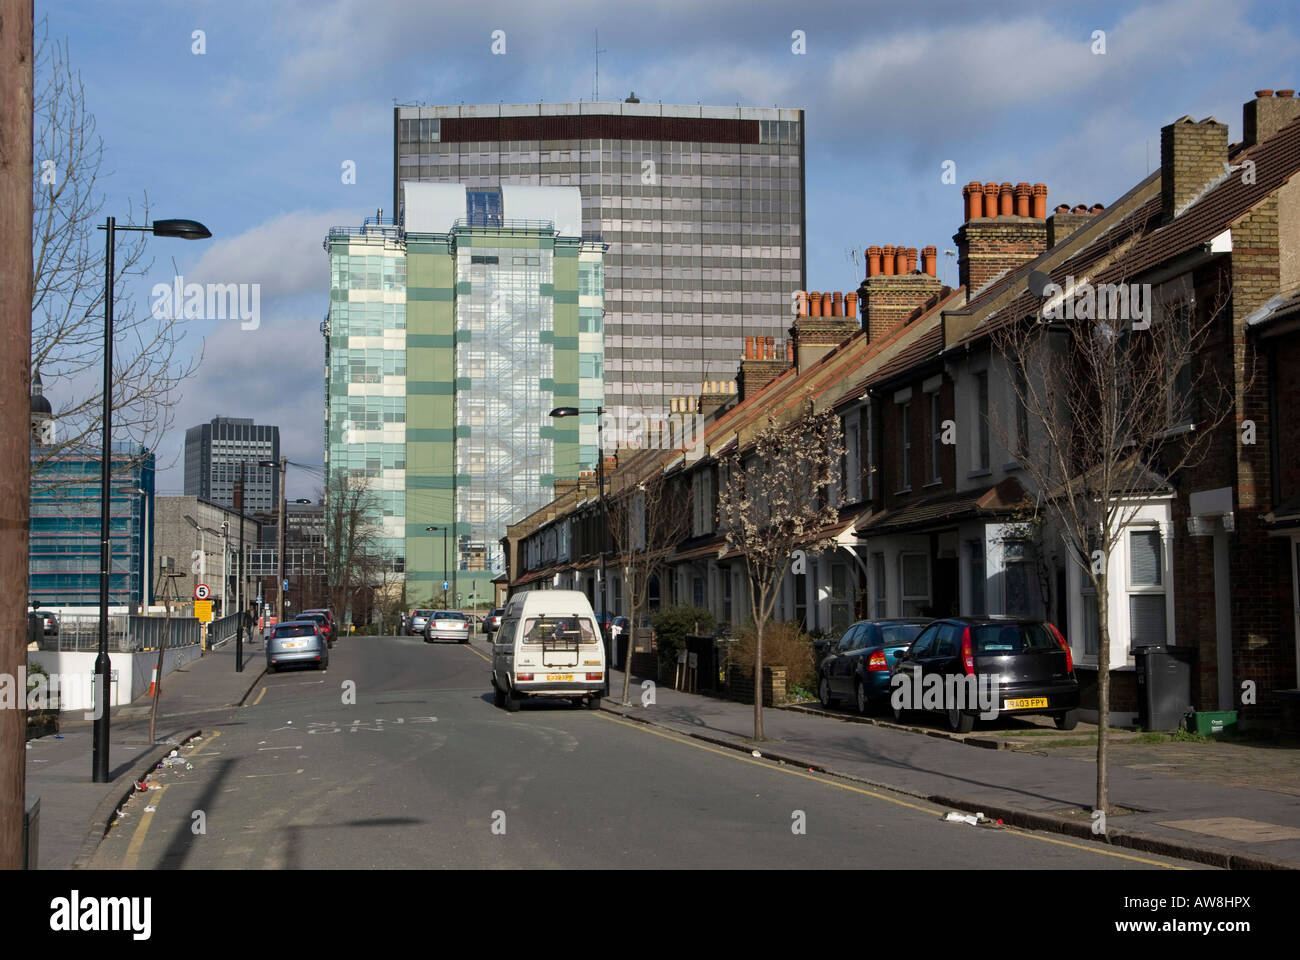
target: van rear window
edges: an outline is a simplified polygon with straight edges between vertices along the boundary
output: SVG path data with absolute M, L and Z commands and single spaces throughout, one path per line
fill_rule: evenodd
M 576 617 L 540 617 L 527 619 L 524 623 L 524 643 L 540 643 L 555 640 L 571 642 L 592 643 L 596 642 L 594 624 L 588 619 Z

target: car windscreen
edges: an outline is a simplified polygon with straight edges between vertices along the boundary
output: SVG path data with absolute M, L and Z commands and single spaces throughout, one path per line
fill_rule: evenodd
M 502 616 L 504 612 L 504 608 L 495 608 L 490 612 L 489 616 L 496 617 Z
M 277 626 L 274 631 L 274 638 L 314 636 L 316 632 L 314 625 L 305 624 L 289 624 Z
M 435 611 L 427 610 L 421 610 L 417 609 L 412 616 L 426 618 L 431 615 Z
M 1051 632 L 1044 623 L 990 624 L 971 627 L 972 647 L 975 655 L 1002 656 L 1047 650 L 1059 650 L 1060 646 Z
M 462 613 L 450 611 L 437 611 L 431 615 L 431 618 L 437 620 L 467 620 L 466 616 Z
M 595 643 L 594 623 L 586 618 L 572 617 L 545 616 L 524 620 L 523 642 L 532 643 L 540 643 L 553 640 L 569 641 L 580 640 L 581 643 Z
M 889 646 L 903 644 L 910 644 L 924 628 L 924 624 L 883 624 L 878 627 L 880 632 L 882 645 Z

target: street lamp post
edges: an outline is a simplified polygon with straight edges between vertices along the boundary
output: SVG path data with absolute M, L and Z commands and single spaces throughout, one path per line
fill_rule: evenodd
M 444 574 L 443 583 L 447 585 L 450 581 L 450 575 L 448 571 L 448 539 L 453 528 L 449 525 L 434 525 L 426 527 L 427 532 L 438 530 L 443 531 L 444 547 Z M 448 604 L 448 592 L 445 585 L 443 591 L 444 597 L 443 610 L 449 609 Z
M 602 632 L 609 644 L 608 629 L 605 625 L 605 620 L 609 613 L 607 605 L 607 586 L 605 556 L 605 546 L 608 535 L 609 522 L 605 495 L 603 441 L 603 406 L 597 406 L 594 411 L 582 411 L 575 407 L 559 407 L 552 410 L 548 416 L 555 418 L 560 418 L 592 413 L 596 414 L 598 435 L 597 454 L 597 474 L 600 506 L 602 519 L 602 530 L 599 547 L 599 577 L 601 585 L 601 608 L 600 615 Z
M 92 745 L 92 782 L 110 782 L 109 763 L 110 712 L 107 700 L 110 695 L 110 661 L 108 653 L 108 617 L 111 550 L 111 461 L 113 367 L 112 362 L 116 231 L 150 232 L 157 236 L 197 239 L 210 238 L 211 232 L 197 221 L 179 219 L 159 220 L 150 225 L 118 225 L 113 216 L 98 228 L 105 231 L 104 339 L 102 421 L 100 607 L 98 650 L 95 665 L 97 690 Z

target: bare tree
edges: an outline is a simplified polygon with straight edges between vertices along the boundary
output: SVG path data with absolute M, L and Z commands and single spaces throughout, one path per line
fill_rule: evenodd
M 634 639 L 641 612 L 647 607 L 650 583 L 664 572 L 666 560 L 690 531 L 690 510 L 683 507 L 683 493 L 680 483 L 667 476 L 655 462 L 646 470 L 636 471 L 636 464 L 629 464 L 615 475 L 616 487 L 609 499 L 610 533 L 617 562 L 622 572 L 630 616 L 629 654 L 634 648 Z M 629 663 L 624 665 L 623 704 L 629 704 L 630 656 Z
M 366 478 L 350 477 L 344 469 L 329 474 L 324 492 L 325 568 L 331 607 L 340 621 L 346 621 L 354 607 L 366 618 L 369 614 L 370 592 L 381 579 L 388 563 L 379 547 L 379 506 Z
M 829 493 L 843 450 L 839 417 L 832 410 L 814 411 L 809 400 L 802 414 L 789 423 L 770 418 L 748 444 L 738 445 L 719 465 L 718 519 L 729 549 L 743 553 L 749 585 L 748 593 L 756 637 L 755 652 L 754 740 L 763 740 L 762 709 L 763 635 L 796 550 L 815 556 L 829 547 L 832 541 L 818 534 L 839 516 Z
M 38 474 L 39 467 L 60 454 L 97 443 L 102 427 L 103 312 L 105 281 L 104 234 L 98 227 L 105 217 L 102 187 L 104 148 L 79 73 L 73 68 L 67 43 L 51 40 L 43 21 L 35 59 L 35 108 L 32 245 L 33 257 L 31 366 L 40 371 L 56 412 L 54 430 L 38 447 L 33 472 L 37 487 L 77 481 L 54 471 Z M 128 282 L 144 276 L 152 265 L 144 261 L 146 233 L 118 234 L 113 282 L 115 303 L 114 316 L 113 426 L 115 436 L 154 450 L 171 425 L 176 387 L 196 369 L 199 358 L 182 353 L 185 319 L 136 310 Z M 140 202 L 141 223 L 149 221 L 147 196 Z M 130 222 L 135 204 L 119 212 L 124 222 Z
M 1092 286 L 1086 282 L 1070 289 L 1050 288 L 1039 316 L 993 329 L 990 342 L 1008 371 L 1016 413 L 1013 424 L 990 414 L 990 426 L 1031 483 L 1048 516 L 1055 522 L 1066 552 L 1096 593 L 1098 608 L 1098 729 L 1096 810 L 1105 813 L 1108 803 L 1109 678 L 1110 648 L 1108 570 L 1111 555 L 1143 506 L 1169 491 L 1169 479 L 1199 463 L 1208 451 L 1208 440 L 1231 412 L 1231 396 L 1215 363 L 1210 344 L 1230 298 L 1224 288 L 1200 304 L 1189 284 L 1169 285 L 1154 304 L 1151 286 L 1121 283 Z M 1146 303 L 1141 313 L 1118 306 Z

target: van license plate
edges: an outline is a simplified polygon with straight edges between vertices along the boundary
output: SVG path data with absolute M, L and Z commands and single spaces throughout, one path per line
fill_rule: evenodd
M 1046 708 L 1049 704 L 1047 698 L 1024 698 L 1022 699 L 1010 699 L 1004 700 L 1004 710 L 1028 709 L 1037 708 Z
M 552 682 L 569 682 L 573 681 L 574 675 L 572 674 L 548 674 L 548 680 Z

